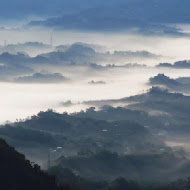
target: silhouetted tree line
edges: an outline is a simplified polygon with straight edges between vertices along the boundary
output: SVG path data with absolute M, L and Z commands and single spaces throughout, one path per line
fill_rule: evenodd
M 37 164 L 32 165 L 29 160 L 26 160 L 25 156 L 15 151 L 14 148 L 10 147 L 4 140 L 0 139 L 0 189 L 5 190 L 58 190 L 65 190 L 70 188 L 67 186 L 58 187 L 57 185 L 57 181 L 55 176 L 48 175 L 48 174 L 40 169 L 40 166 L 36 165 Z

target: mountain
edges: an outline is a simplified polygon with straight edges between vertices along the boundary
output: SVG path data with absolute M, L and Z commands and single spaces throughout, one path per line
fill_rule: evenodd
M 109 120 L 123 120 L 131 118 L 133 121 L 140 122 L 146 126 L 150 127 L 150 129 L 155 130 L 159 133 L 164 130 L 168 135 L 179 137 L 179 136 L 183 137 L 190 132 L 189 123 L 190 121 L 188 116 L 190 112 L 189 105 L 190 107 L 190 96 L 186 96 L 181 93 L 170 92 L 169 90 L 158 87 L 153 87 L 145 93 L 133 96 L 120 99 L 111 100 L 89 101 L 83 103 L 88 105 L 100 107 L 100 111 L 87 111 L 86 116 L 94 118 L 100 118 L 104 117 Z M 114 106 L 119 104 L 125 105 L 121 108 L 114 108 L 106 107 L 103 105 L 109 105 Z M 81 113 L 78 115 L 84 117 L 86 114 Z M 104 106 L 103 108 L 100 106 Z
M 62 30 L 66 29 L 75 30 L 99 31 L 115 31 L 130 30 L 144 34 L 167 34 L 181 36 L 187 35 L 179 29 L 165 24 L 160 23 L 156 23 L 150 22 L 146 20 L 142 20 L 137 18 L 129 18 L 128 16 L 112 15 L 113 11 L 114 8 L 109 10 L 110 14 L 106 15 L 106 10 L 102 9 L 101 13 L 101 9 L 97 8 L 97 9 L 90 10 L 86 12 L 72 15 L 73 14 L 66 15 L 62 17 L 55 17 L 51 18 L 41 21 L 31 21 L 26 27 L 41 26 Z M 118 9 L 117 11 L 118 13 L 123 12 L 123 10 Z M 95 14 L 98 12 L 100 14 Z M 124 12 L 126 11 L 125 9 Z
M 38 115 L 34 116 L 27 120 L 13 123 L 14 124 L 6 125 L 0 127 L 0 137 L 4 138 L 7 142 L 21 152 L 25 153 L 31 160 L 43 160 L 46 164 L 47 160 L 47 155 L 49 151 L 52 152 L 52 156 L 59 156 L 64 150 L 64 155 L 70 156 L 71 155 L 75 155 L 82 150 L 98 151 L 103 149 L 111 151 L 116 151 L 120 153 L 125 153 L 148 152 L 153 149 L 160 153 L 160 149 L 165 146 L 158 138 L 153 136 L 144 126 L 133 121 L 123 120 L 108 121 L 101 118 L 94 119 L 89 117 L 89 114 L 86 114 L 86 117 L 81 115 L 69 115 L 65 113 L 61 114 L 50 111 L 44 112 L 40 112 Z M 57 147 L 62 147 L 62 151 L 57 151 Z
M 62 83 L 67 81 L 70 80 L 62 75 L 63 74 L 57 73 L 34 73 L 36 74 L 24 76 L 16 78 L 14 81 L 14 82 L 19 83 L 39 83 L 43 84 L 52 83 Z
M 181 31 L 176 28 L 164 25 L 170 23 L 190 23 L 189 15 L 190 17 L 190 2 L 187 0 L 179 1 L 181 0 L 135 0 L 137 1 L 120 2 L 112 4 L 100 5 L 96 7 L 93 7 L 83 11 L 71 14 L 67 14 L 63 16 L 59 16 L 42 21 L 35 21 L 30 23 L 30 25 L 34 26 L 38 25 L 56 28 L 69 29 L 97 30 L 118 30 L 125 29 L 134 28 L 138 27 L 141 32 L 153 32 L 154 30 L 160 33 L 176 34 L 181 35 Z
M 56 184 L 56 181 L 54 176 L 50 176 L 47 174 L 41 171 L 40 167 L 36 164 L 32 165 L 30 161 L 26 160 L 25 156 L 15 151 L 14 148 L 10 147 L 4 140 L 0 139 L 0 169 L 1 167 L 0 174 L 0 184 L 1 189 L 12 190 L 26 190 L 24 189 L 33 190 L 58 190 L 58 188 Z
M 189 160 L 183 158 L 179 158 L 172 154 L 168 153 L 158 154 L 153 154 L 155 153 L 150 154 L 142 155 L 144 154 L 136 155 L 119 155 L 116 153 L 106 151 L 102 151 L 97 153 L 86 153 L 71 157 L 61 157 L 51 164 L 54 166 L 59 166 L 61 171 L 61 168 L 68 168 L 75 172 L 76 174 L 88 179 L 97 181 L 104 180 L 108 181 L 113 180 L 119 176 L 125 177 L 127 179 L 136 181 L 139 183 L 161 183 L 165 182 L 166 183 L 176 180 L 181 177 L 184 178 L 188 177 L 189 173 L 190 164 Z M 176 164 L 178 165 L 176 168 Z
M 31 57 L 24 52 L 11 53 L 7 52 L 0 54 L 0 62 L 13 65 L 17 64 L 26 66 L 26 64 L 47 64 L 78 65 L 90 65 L 90 64 L 104 61 L 108 61 L 109 62 L 114 63 L 120 59 L 121 61 L 132 60 L 150 60 L 154 59 L 158 60 L 158 59 L 162 58 L 162 56 L 146 51 L 115 51 L 112 53 L 109 52 L 103 53 L 94 50 L 98 48 L 98 46 L 88 44 L 80 43 L 74 43 L 74 44 L 66 46 L 59 46 L 54 50 L 56 51 L 51 51 L 47 53 L 41 53 L 34 57 Z M 19 46 L 23 47 L 21 48 L 26 48 L 25 44 Z M 10 47 L 14 47 L 14 45 L 10 45 Z
M 158 74 L 158 75 L 149 79 L 149 84 L 154 85 L 161 85 L 170 87 L 171 85 L 171 88 L 179 85 L 181 84 L 174 79 L 172 79 L 168 77 L 163 74 Z
M 39 52 L 44 53 L 52 51 L 54 48 L 53 46 L 45 44 L 38 42 L 24 42 L 26 43 L 9 44 L 8 44 L 5 46 L 0 46 L 0 51 L 1 55 L 3 53 L 18 54 L 17 53 L 21 52 L 34 55 L 39 54 Z
M 81 190 L 85 189 L 92 190 L 121 190 L 125 189 L 138 190 L 142 190 L 146 189 L 153 190 L 186 190 L 190 188 L 190 179 L 179 179 L 175 181 L 168 184 L 168 183 L 164 185 L 159 184 L 155 185 L 152 184 L 147 187 L 146 183 L 146 188 L 138 183 L 132 180 L 128 180 L 122 177 L 120 177 L 111 182 L 101 181 L 96 181 L 98 182 L 88 180 L 77 175 L 69 169 L 67 168 L 63 168 L 59 166 L 54 166 L 49 169 L 49 173 L 56 174 L 57 174 L 58 180 L 58 181 L 69 184 L 73 190 L 77 189 Z
M 165 68 L 169 67 L 167 68 L 183 69 L 190 69 L 190 61 L 188 60 L 184 60 L 182 61 L 178 61 L 173 64 L 169 63 L 161 63 L 156 66 L 157 67 L 167 67 Z
M 149 79 L 149 84 L 152 85 L 161 86 L 176 92 L 189 93 L 190 91 L 190 78 L 188 77 L 173 79 L 169 77 L 164 75 L 165 74 L 158 74 L 158 75 Z

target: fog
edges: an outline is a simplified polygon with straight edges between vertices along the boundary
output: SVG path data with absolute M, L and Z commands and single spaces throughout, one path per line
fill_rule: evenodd
M 7 121 L 14 121 L 19 118 L 23 119 L 36 113 L 51 108 L 57 111 L 63 112 L 65 111 L 72 112 L 79 111 L 86 108 L 81 102 L 90 100 L 111 99 L 115 99 L 138 94 L 146 91 L 149 87 L 147 84 L 149 78 L 154 76 L 159 73 L 163 73 L 173 78 L 190 76 L 190 71 L 187 69 L 170 69 L 154 68 L 155 65 L 161 62 L 172 62 L 180 60 L 190 59 L 189 48 L 190 50 L 190 38 L 186 37 L 162 36 L 148 36 L 137 34 L 132 34 L 130 31 L 114 33 L 97 33 L 70 31 L 54 31 L 42 29 L 41 30 L 29 29 L 0 29 L 0 43 L 3 45 L 5 39 L 8 44 L 24 43 L 29 41 L 42 42 L 46 44 L 50 44 L 51 34 L 53 37 L 53 46 L 71 44 L 77 42 L 82 42 L 92 44 L 96 44 L 105 47 L 105 52 L 108 51 L 112 52 L 116 50 L 129 51 L 136 51 L 145 50 L 162 56 L 160 60 L 142 60 L 133 61 L 150 66 L 146 68 L 123 68 L 107 69 L 103 71 L 77 67 L 69 68 L 51 67 L 47 68 L 39 67 L 35 67 L 36 71 L 46 70 L 50 72 L 58 72 L 72 80 L 68 83 L 54 84 L 18 84 L 1 82 L 0 84 L 1 88 L 0 111 L 1 116 L 0 123 Z M 61 102 L 65 102 L 70 100 L 76 105 L 69 107 L 65 107 L 61 106 Z M 90 85 L 89 82 L 93 80 L 96 81 L 103 81 L 107 84 L 100 84 Z M 32 56 L 36 56 L 37 52 L 26 52 Z M 120 64 L 119 58 L 116 64 Z M 188 26 L 184 29 L 188 30 Z M 105 65 L 110 63 L 106 62 Z
M 34 114 L 38 113 L 40 111 L 44 111 L 51 108 L 57 111 L 62 112 L 66 111 L 71 112 L 79 111 L 88 107 L 81 104 L 84 101 L 93 100 L 112 99 L 116 99 L 138 94 L 146 91 L 149 87 L 147 84 L 149 78 L 163 72 L 167 75 L 171 77 L 176 78 L 182 76 L 189 76 L 189 71 L 187 70 L 164 69 L 160 70 L 152 68 L 146 68 L 142 69 L 115 69 L 115 70 L 99 72 L 96 76 L 81 71 L 81 75 L 87 75 L 84 77 L 80 76 L 80 72 L 75 76 L 71 71 L 69 75 L 67 70 L 67 75 L 73 79 L 70 83 L 54 84 L 25 84 L 5 83 L 1 83 L 1 99 L 0 103 L 1 113 L 1 123 L 7 120 L 14 121 L 21 118 L 23 119 Z M 87 83 L 92 80 L 98 81 L 101 80 L 106 82 L 106 84 L 101 84 L 91 85 Z M 65 102 L 71 100 L 74 105 L 70 107 L 65 107 L 61 105 L 61 102 Z M 63 75 L 66 75 L 66 73 L 63 72 Z
M 187 36 L 181 36 L 163 35 L 159 36 L 153 35 L 154 36 L 148 35 L 144 35 L 138 34 L 134 31 L 129 30 L 121 32 L 91 32 L 71 31 L 65 30 L 67 31 L 58 31 L 49 29 L 39 28 L 29 29 L 17 28 L 13 29 L 14 28 L 0 29 L 0 44 L 4 45 L 4 40 L 7 40 L 7 44 L 23 43 L 29 41 L 35 41 L 42 42 L 46 44 L 50 44 L 51 36 L 53 36 L 53 45 L 70 44 L 77 42 L 82 42 L 92 44 L 96 44 L 106 46 L 106 50 L 111 52 L 115 50 L 132 51 L 137 51 L 144 50 L 160 55 L 164 56 L 170 60 L 178 60 L 182 59 L 182 60 L 190 58 L 189 52 L 190 46 L 190 38 Z M 189 27 L 185 25 L 184 30 L 189 32 Z
M 48 189 L 61 190 L 65 189 L 78 190 L 116 190 L 120 189 L 151 190 L 181 190 L 190 189 L 190 101 L 190 1 L 170 0 L 91 0 L 38 0 L 28 1 L 24 0 L 6 1 L 0 0 L 0 68 L 0 168 L 3 168 L 0 177 L 5 181 L 1 186 L 9 189 L 13 187 L 17 189 Z

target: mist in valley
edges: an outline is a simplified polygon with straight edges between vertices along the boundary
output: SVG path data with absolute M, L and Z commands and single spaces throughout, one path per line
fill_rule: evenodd
M 189 59 L 189 51 L 190 41 L 188 37 L 160 36 L 147 36 L 140 34 L 133 34 L 129 31 L 123 32 L 111 32 L 107 33 L 70 31 L 53 31 L 42 28 L 37 30 L 33 29 L 0 29 L 2 48 L 5 39 L 6 41 L 5 52 L 11 44 L 14 44 L 10 51 L 16 51 L 11 53 L 23 52 L 33 57 L 43 53 L 48 53 L 56 50 L 56 46 L 64 45 L 65 48 L 71 44 L 78 42 L 94 45 L 96 52 L 105 53 L 109 51 L 111 55 L 115 51 L 120 51 L 124 52 L 129 51 L 133 52 L 140 51 L 146 51 L 156 55 L 159 57 L 140 57 L 136 56 L 126 59 L 119 55 L 115 58 L 103 59 L 104 60 L 87 58 L 88 62 L 104 66 L 109 65 L 113 65 L 120 66 L 131 63 L 137 63 L 141 65 L 146 65 L 142 68 L 119 67 L 113 68 L 95 69 L 85 66 L 68 67 L 59 65 L 55 66 L 51 65 L 42 65 L 36 64 L 31 66 L 33 70 L 31 74 L 19 73 L 15 76 L 8 76 L 9 80 L 1 81 L 1 109 L 6 111 L 2 111 L 1 124 L 7 120 L 14 121 L 15 119 L 22 118 L 35 114 L 41 110 L 45 110 L 49 108 L 59 111 L 65 111 L 74 112 L 83 108 L 82 102 L 90 100 L 115 99 L 129 96 L 141 93 L 145 91 L 150 87 L 147 84 L 149 78 L 161 73 L 174 78 L 181 77 L 189 77 L 189 69 L 179 69 L 155 68 L 155 65 L 164 62 L 172 63 L 181 60 Z M 27 84 L 14 83 L 13 79 L 44 71 L 55 73 L 59 73 L 71 80 L 67 83 L 53 84 L 54 83 L 38 84 L 33 83 Z M 61 107 L 60 104 L 69 100 L 77 105 L 69 107 Z M 98 81 L 103 81 L 105 84 L 88 85 L 91 80 Z M 33 44 L 23 44 L 27 42 L 36 42 Z
M 122 189 L 137 190 L 148 189 L 152 190 L 159 189 L 185 190 L 189 188 L 190 164 L 190 130 L 189 126 L 190 102 L 190 27 L 186 14 L 184 15 L 182 9 L 171 11 L 162 8 L 169 5 L 163 1 L 121 1 L 120 7 L 114 0 L 109 3 L 96 2 L 87 4 L 85 0 L 81 2 L 80 9 L 72 6 L 77 2 L 72 1 L 67 3 L 58 0 L 55 2 L 65 6 L 63 15 L 56 3 L 52 8 L 52 2 L 48 1 L 43 10 L 32 10 L 25 4 L 19 0 L 18 1 L 28 10 L 23 14 L 12 11 L 15 19 L 1 17 L 0 22 L 0 83 L 0 137 L 8 143 L 0 142 L 0 152 L 2 146 L 13 155 L 15 150 L 23 154 L 18 158 L 32 168 L 33 173 L 43 177 L 50 175 L 56 176 L 55 186 L 60 190 L 73 190 L 77 189 L 94 190 L 118 190 Z M 133 8 L 142 19 L 133 14 Z M 149 3 L 155 11 L 149 11 Z M 177 13 L 182 16 L 178 18 L 174 17 Z M 113 6 L 116 10 L 112 13 Z M 174 4 L 179 5 L 178 0 Z M 186 2 L 186 7 L 190 2 Z M 21 18 L 25 13 L 25 18 Z

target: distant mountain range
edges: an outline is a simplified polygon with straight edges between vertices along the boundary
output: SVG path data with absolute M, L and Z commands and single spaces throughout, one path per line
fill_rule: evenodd
M 44 26 L 58 28 L 70 29 L 105 30 L 110 30 L 127 29 L 133 27 L 139 27 L 141 32 L 145 32 L 155 30 L 159 32 L 169 33 L 176 34 L 180 34 L 180 30 L 176 28 L 171 27 L 164 25 L 170 23 L 190 23 L 190 2 L 187 0 L 179 1 L 181 0 L 137 0 L 135 1 L 130 1 L 124 2 L 120 1 L 116 3 L 105 4 L 105 2 L 101 5 L 97 6 L 81 11 L 76 12 L 71 14 L 65 14 L 62 16 L 52 18 L 42 21 L 33 21 L 28 25 L 37 26 Z
M 190 23 L 190 2 L 187 0 L 115 0 L 107 0 L 101 1 L 73 0 L 68 1 L 66 0 L 41 0 L 39 1 L 35 0 L 31 2 L 27 2 L 23 0 L 17 0 L 13 1 L 9 0 L 2 0 L 0 10 L 0 21 L 4 21 L 8 19 L 13 20 L 17 22 L 30 20 L 29 24 L 25 25 L 28 27 L 35 26 L 44 26 L 56 29 L 68 29 L 102 31 L 114 31 L 130 29 L 132 28 L 141 33 L 149 34 L 151 33 L 162 34 L 183 35 L 183 32 L 178 28 L 167 25 L 167 24 Z
M 162 22 L 166 23 L 171 22 L 189 22 L 189 16 L 190 2 L 187 0 L 108 0 L 110 1 L 104 0 L 105 1 L 97 0 L 90 1 L 84 0 L 69 0 L 71 1 L 63 0 L 35 0 L 30 2 L 23 0 L 13 0 L 15 1 L 7 0 L 1 0 L 0 14 L 1 18 L 6 17 L 17 19 L 16 18 L 24 15 L 27 16 L 35 15 L 38 16 L 53 16 L 64 15 L 68 13 L 77 13 L 81 12 L 81 15 L 89 15 L 89 13 L 95 16 L 102 16 L 103 10 L 106 15 L 110 15 L 114 17 L 118 16 L 127 18 L 147 20 L 155 22 Z M 99 14 L 95 14 L 97 10 Z M 83 11 L 88 9 L 90 11 Z

